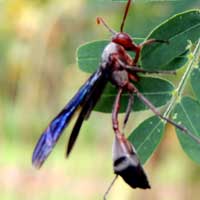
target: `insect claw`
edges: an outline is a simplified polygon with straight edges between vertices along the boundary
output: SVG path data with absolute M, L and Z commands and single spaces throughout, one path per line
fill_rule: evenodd
M 169 40 L 162 40 L 156 39 L 155 42 L 162 43 L 170 44 Z

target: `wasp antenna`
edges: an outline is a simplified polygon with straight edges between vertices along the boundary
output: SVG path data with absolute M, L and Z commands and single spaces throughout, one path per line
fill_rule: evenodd
M 123 18 L 120 29 L 120 32 L 123 32 L 124 25 L 126 20 L 129 9 L 130 8 L 131 0 L 128 0 L 128 1 L 126 5 L 124 14 Z
M 115 31 L 109 27 L 102 17 L 97 17 L 96 20 L 97 24 L 103 24 L 106 29 L 114 35 L 116 34 L 116 31 Z

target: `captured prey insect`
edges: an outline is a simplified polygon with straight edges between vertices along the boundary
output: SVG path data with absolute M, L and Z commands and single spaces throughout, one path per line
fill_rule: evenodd
M 126 125 L 130 114 L 134 99 L 133 100 L 134 94 L 159 117 L 180 129 L 187 134 L 191 135 L 190 131 L 186 128 L 163 116 L 161 114 L 142 94 L 135 86 L 134 83 L 140 81 L 138 73 L 153 73 L 174 74 L 174 71 L 149 71 L 141 68 L 137 65 L 140 55 L 141 50 L 145 45 L 149 45 L 156 42 L 167 43 L 167 41 L 154 39 L 150 39 L 145 41 L 140 44 L 136 44 L 128 34 L 123 31 L 124 26 L 130 6 L 132 0 L 128 0 L 125 9 L 123 19 L 121 25 L 120 32 L 116 32 L 109 27 L 101 17 L 97 17 L 97 23 L 102 24 L 107 28 L 112 35 L 111 41 L 105 48 L 102 53 L 101 60 L 99 67 L 89 78 L 78 91 L 75 95 L 57 116 L 52 120 L 47 128 L 41 136 L 37 144 L 33 153 L 32 162 L 36 168 L 40 168 L 51 152 L 63 131 L 69 124 L 70 120 L 77 110 L 79 110 L 79 114 L 76 121 L 69 139 L 66 154 L 68 157 L 74 145 L 83 122 L 83 121 L 88 119 L 93 109 L 97 103 L 108 82 L 110 82 L 119 89 L 113 108 L 112 117 L 112 124 L 115 135 L 113 147 L 113 161 L 114 171 L 116 175 L 120 175 L 124 180 L 128 184 L 133 188 L 144 188 L 142 189 L 150 188 L 147 177 L 140 163 L 133 145 L 126 139 L 124 134 L 119 130 L 118 115 L 121 96 L 123 92 L 129 93 L 129 99 L 123 125 Z M 127 51 L 135 52 L 134 59 L 129 55 Z

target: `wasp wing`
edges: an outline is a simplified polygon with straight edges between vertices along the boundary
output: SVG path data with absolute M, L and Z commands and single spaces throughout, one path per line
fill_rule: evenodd
M 89 98 L 84 103 L 84 104 L 75 124 L 71 134 L 69 140 L 67 148 L 67 152 L 66 154 L 68 157 L 70 153 L 78 136 L 80 129 L 84 120 L 87 120 L 90 114 L 100 97 L 106 85 L 107 81 L 105 77 L 104 76 L 100 76 L 102 77 L 96 81 L 94 86 L 93 89 L 88 96 Z
M 43 163 L 51 152 L 57 141 L 62 133 L 63 129 L 69 124 L 70 120 L 77 109 L 84 104 L 85 101 L 88 101 L 90 94 L 94 87 L 96 82 L 102 77 L 102 72 L 101 70 L 97 70 L 85 83 L 79 90 L 75 95 L 59 114 L 53 119 L 47 128 L 43 133 L 38 141 L 33 153 L 32 160 L 33 165 L 37 168 L 41 167 Z

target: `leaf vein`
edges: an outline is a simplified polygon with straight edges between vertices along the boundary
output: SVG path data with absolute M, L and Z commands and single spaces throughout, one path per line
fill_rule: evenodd
M 143 144 L 142 142 L 138 148 L 138 152 L 141 150 L 139 149 L 143 147 L 141 146 L 143 146 L 145 142 L 149 140 L 150 136 L 152 136 L 155 130 L 157 129 L 161 122 L 161 120 L 160 120 L 155 127 L 151 130 L 150 134 L 148 134 L 148 138 L 147 136 L 144 141 L 143 140 Z

